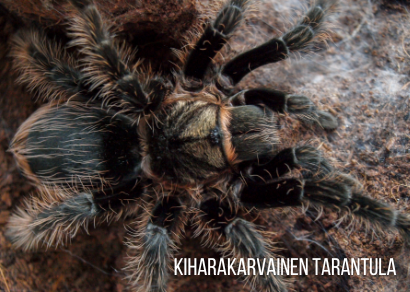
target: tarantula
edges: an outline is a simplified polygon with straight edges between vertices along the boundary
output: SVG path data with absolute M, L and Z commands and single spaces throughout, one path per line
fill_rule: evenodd
M 327 130 L 335 130 L 338 121 L 331 114 L 321 111 L 305 96 L 291 94 L 268 88 L 257 88 L 235 92 L 235 87 L 246 74 L 261 66 L 286 59 L 293 52 L 305 49 L 322 34 L 325 16 L 334 8 L 335 1 L 318 0 L 291 30 L 233 58 L 218 69 L 213 60 L 241 22 L 249 0 L 229 0 L 212 23 L 208 24 L 190 52 L 180 53 L 182 65 L 170 80 L 128 65 L 133 53 L 125 44 L 119 45 L 92 0 L 71 0 L 75 9 L 69 26 L 70 46 L 79 49 L 78 58 L 71 57 L 63 46 L 48 40 L 42 32 L 33 30 L 19 33 L 14 39 L 13 54 L 16 68 L 21 72 L 20 81 L 50 102 L 36 111 L 19 129 L 10 147 L 21 170 L 37 187 L 40 196 L 33 197 L 10 218 L 7 234 L 17 247 L 32 249 L 39 245 L 56 246 L 75 236 L 79 229 L 96 220 L 116 220 L 131 216 L 133 223 L 127 243 L 131 253 L 127 266 L 131 288 L 141 291 L 165 291 L 171 260 L 175 255 L 184 228 L 190 221 L 205 243 L 233 258 L 274 258 L 267 241 L 252 223 L 245 219 L 250 210 L 308 205 L 329 207 L 371 221 L 375 226 L 396 228 L 407 238 L 410 234 L 410 218 L 382 202 L 363 196 L 359 184 L 353 178 L 335 171 L 315 147 L 305 146 L 282 149 L 276 122 L 281 112 L 293 114 L 307 125 L 316 124 Z M 250 276 L 248 280 L 262 291 L 286 291 L 282 277 L 268 274 Z

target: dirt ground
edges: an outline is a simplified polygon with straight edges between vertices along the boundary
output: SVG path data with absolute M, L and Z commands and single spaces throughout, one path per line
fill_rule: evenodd
M 314 53 L 297 55 L 286 61 L 262 67 L 250 74 L 239 84 L 238 89 L 265 86 L 308 96 L 322 109 L 330 111 L 337 117 L 340 125 L 336 131 L 327 133 L 315 128 L 307 128 L 287 116 L 282 117 L 280 124 L 285 146 L 306 143 L 317 146 L 341 170 L 354 176 L 361 182 L 367 195 L 386 202 L 405 212 L 409 212 L 410 162 L 410 1 L 344 0 L 328 21 L 330 40 L 326 45 L 318 45 Z M 19 9 L 18 4 L 25 1 L 0 0 L 0 278 L 0 291 L 124 291 L 126 286 L 122 269 L 127 250 L 123 244 L 125 222 L 119 222 L 78 234 L 67 247 L 29 252 L 14 249 L 4 235 L 5 227 L 11 213 L 33 189 L 25 178 L 20 175 L 11 154 L 7 152 L 9 143 L 20 124 L 39 106 L 25 89 L 17 85 L 7 57 L 9 36 L 24 25 L 40 25 L 49 29 L 49 33 L 64 41 L 62 20 L 64 13 L 56 13 L 34 1 L 27 1 L 37 9 Z M 278 255 L 295 258 L 382 258 L 385 269 L 390 258 L 394 258 L 397 276 L 331 276 L 313 275 L 288 277 L 290 290 L 299 291 L 410 291 L 409 252 L 400 236 L 395 232 L 373 233 L 371 229 L 349 225 L 349 221 L 336 225 L 337 214 L 328 210 L 321 214 L 314 210 L 287 209 L 265 212 L 256 222 L 272 233 L 271 238 L 280 249 Z M 117 12 L 110 11 L 109 1 L 101 3 L 106 15 L 121 27 L 119 36 L 140 47 L 137 56 L 152 62 L 154 70 L 171 71 L 174 59 L 169 48 L 180 48 L 182 35 L 186 35 L 203 19 L 208 19 L 220 1 L 207 1 L 200 4 L 194 1 L 169 1 L 167 5 L 182 3 L 180 9 L 173 7 L 174 14 L 169 13 L 170 6 L 161 6 L 162 1 L 137 1 L 135 5 L 128 2 L 122 15 L 120 1 L 114 5 Z M 256 0 L 245 22 L 231 42 L 216 59 L 218 63 L 284 32 L 294 24 L 307 6 L 307 2 L 299 0 Z M 250 291 L 250 287 L 233 276 L 173 276 L 169 282 L 170 291 Z M 189 228 L 178 258 L 219 258 L 219 253 L 200 247 L 199 239 L 189 239 L 193 231 Z M 65 6 L 55 2 L 46 2 L 58 12 L 64 11 Z M 130 35 L 135 29 L 140 38 Z M 162 10 L 163 14 L 153 12 L 153 8 Z M 138 12 L 144 4 L 145 13 Z

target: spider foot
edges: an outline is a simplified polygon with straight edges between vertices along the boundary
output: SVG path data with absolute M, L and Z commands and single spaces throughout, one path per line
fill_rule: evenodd
M 130 237 L 127 244 L 132 255 L 129 257 L 127 266 L 125 268 L 130 273 L 127 277 L 130 282 L 130 286 L 137 291 L 152 291 L 165 292 L 167 289 L 167 284 L 170 268 L 170 260 L 172 259 L 177 248 L 176 246 L 179 242 L 179 236 L 183 231 L 185 213 L 181 210 L 183 209 L 178 199 L 171 197 L 167 197 L 156 205 L 151 201 L 146 207 L 151 210 L 150 214 L 146 214 L 138 224 L 137 231 L 130 231 Z
M 224 253 L 229 254 L 233 249 L 235 252 L 236 259 L 257 259 L 264 260 L 275 259 L 275 257 L 268 251 L 269 245 L 260 233 L 256 230 L 256 226 L 250 222 L 241 218 L 237 218 L 228 224 L 224 229 L 224 233 L 226 237 L 226 242 L 224 248 Z M 262 273 L 255 276 L 248 276 L 246 280 L 257 285 L 259 291 L 273 292 L 274 291 L 280 292 L 287 291 L 285 283 L 281 277 L 272 275 L 268 271 L 268 265 L 265 265 L 265 269 Z
M 200 204 L 199 213 L 194 218 L 197 229 L 195 233 L 202 236 L 204 244 L 212 247 L 221 252 L 224 257 L 229 257 L 233 261 L 239 262 L 239 260 L 244 260 L 246 264 L 253 259 L 259 259 L 268 261 L 275 258 L 271 251 L 270 245 L 258 230 L 254 224 L 242 218 L 241 213 L 232 206 L 219 199 L 211 199 Z M 265 272 L 247 276 L 244 280 L 256 286 L 258 291 L 272 292 L 287 291 L 285 283 L 281 277 L 268 272 L 268 264 L 264 265 Z
M 88 222 L 96 217 L 102 211 L 95 203 L 91 194 L 87 193 L 82 193 L 75 196 L 66 198 L 61 202 L 57 199 L 62 199 L 69 195 L 62 192 L 59 193 L 55 190 L 45 189 L 41 190 L 41 196 L 49 199 L 41 201 L 33 197 L 25 202 L 24 208 L 17 209 L 16 213 L 11 216 L 8 226 L 6 235 L 13 244 L 17 247 L 21 247 L 26 250 L 35 249 L 42 245 L 46 245 L 48 247 L 53 246 L 64 245 L 65 241 L 74 237 L 82 226 L 87 228 Z
M 334 116 L 327 112 L 321 111 L 317 111 L 316 116 L 317 114 L 317 123 L 326 130 L 333 130 L 337 128 L 338 126 L 338 122 L 336 118 Z
M 286 104 L 286 111 L 290 113 L 296 114 L 297 117 L 306 124 L 311 124 L 315 123 L 327 130 L 333 130 L 337 128 L 338 124 L 337 120 L 334 116 L 329 113 L 322 111 L 318 110 L 314 103 L 308 98 L 302 95 L 287 95 Z
M 308 11 L 301 21 L 292 29 L 288 32 L 283 35 L 282 38 L 287 45 L 290 51 L 299 50 L 305 48 L 313 39 L 321 27 L 327 11 L 334 6 L 335 1 L 320 0 L 316 2 L 314 6 L 308 10 Z

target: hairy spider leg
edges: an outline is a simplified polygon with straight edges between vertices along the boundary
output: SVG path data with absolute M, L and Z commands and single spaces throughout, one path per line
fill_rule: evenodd
M 144 191 L 144 186 L 133 181 L 125 182 L 120 186 L 100 191 L 85 190 L 76 192 L 74 189 L 69 190 L 55 187 L 53 188 L 42 187 L 38 189 L 39 196 L 33 196 L 25 201 L 24 208 L 18 208 L 16 212 L 12 215 L 8 224 L 8 230 L 6 234 L 13 244 L 26 250 L 32 250 L 44 245 L 47 247 L 56 247 L 64 244 L 72 239 L 78 232 L 81 227 L 88 229 L 89 222 L 118 220 L 124 217 L 135 215 L 138 209 L 135 201 Z
M 330 130 L 337 128 L 338 124 L 337 119 L 329 113 L 318 110 L 314 103 L 306 96 L 300 95 L 288 94 L 284 92 L 272 89 L 264 88 L 258 88 L 242 91 L 230 98 L 230 102 L 234 105 L 264 105 L 274 111 L 282 113 L 287 112 L 293 114 L 304 123 L 309 125 L 310 124 L 316 123 L 325 129 Z
M 194 223 L 197 227 L 194 235 L 202 237 L 204 244 L 209 246 L 221 252 L 224 257 L 229 257 L 233 260 L 236 259 L 237 263 L 242 259 L 246 260 L 251 258 L 255 259 L 257 258 L 264 259 L 275 258 L 271 251 L 271 247 L 260 232 L 256 230 L 255 225 L 242 218 L 240 213 L 234 208 L 219 198 L 213 198 L 204 202 L 200 206 L 199 211 L 194 218 Z M 267 273 L 268 265 L 265 265 L 265 272 L 261 274 L 249 275 L 245 280 L 260 291 L 287 291 L 285 284 L 282 278 L 272 273 Z
M 255 207 L 259 209 L 280 207 L 310 205 L 329 207 L 339 212 L 343 212 L 363 219 L 367 221 L 377 228 L 390 227 L 398 229 L 408 241 L 410 237 L 410 218 L 408 215 L 401 213 L 385 203 L 362 195 L 361 188 L 356 180 L 347 175 L 335 172 L 323 175 L 303 177 L 302 179 L 282 179 L 270 182 L 263 179 L 256 180 L 254 175 L 249 179 L 245 178 L 246 182 L 238 195 L 243 205 L 247 207 Z M 264 175 L 260 165 L 257 170 L 258 175 Z M 271 174 L 273 166 L 265 166 Z M 280 159 L 274 159 L 272 163 L 280 162 Z M 291 163 L 291 158 L 285 164 Z M 278 163 L 275 169 L 278 169 Z M 286 165 L 281 168 L 285 169 Z
M 274 38 L 255 48 L 245 52 L 234 58 L 224 65 L 219 76 L 218 85 L 222 91 L 229 92 L 245 75 L 259 67 L 267 64 L 277 62 L 288 58 L 291 52 L 304 49 L 311 43 L 314 38 L 320 36 L 321 28 L 326 14 L 334 5 L 335 1 L 318 0 L 314 5 L 306 14 L 300 22 L 291 30 L 283 35 L 279 38 Z
M 48 39 L 42 30 L 19 31 L 12 40 L 13 48 L 10 55 L 14 58 L 14 67 L 19 71 L 20 75 L 18 81 L 26 85 L 30 90 L 35 92 L 39 98 L 46 100 L 65 100 L 73 96 L 80 94 L 82 95 L 87 94 L 88 87 L 85 83 L 84 76 L 80 71 L 79 66 L 76 60 L 66 52 L 62 45 Z
M 222 48 L 229 39 L 234 30 L 241 23 L 248 0 L 231 0 L 219 13 L 216 19 L 213 23 L 208 25 L 203 34 L 191 52 L 186 62 L 184 69 L 184 76 L 188 78 L 193 78 L 201 81 L 203 80 L 211 62 L 215 56 Z
M 71 43 L 72 46 L 78 46 L 82 49 L 79 51 L 86 56 L 80 61 L 85 65 L 82 72 L 89 83 L 92 90 L 100 88 L 100 94 L 103 99 L 103 104 L 117 106 L 125 110 L 132 108 L 133 112 L 142 112 L 150 101 L 140 84 L 137 72 L 128 66 L 127 61 L 132 57 L 131 50 L 125 45 L 120 46 L 114 39 L 114 34 L 110 32 L 110 28 L 104 22 L 100 14 L 92 0 L 74 0 L 70 2 L 76 7 L 78 11 L 73 19 L 69 28 L 71 36 L 75 38 Z
M 140 221 L 138 222 L 136 230 L 131 230 L 127 244 L 132 255 L 129 256 L 127 265 L 125 269 L 129 271 L 127 278 L 130 282 L 130 286 L 137 291 L 146 292 L 152 291 L 165 292 L 167 289 L 167 284 L 172 261 L 178 245 L 180 244 L 180 237 L 183 232 L 186 224 L 187 212 L 185 212 L 185 208 L 177 197 L 165 196 L 162 201 L 157 202 L 157 200 L 151 198 L 147 198 L 148 203 L 142 208 L 146 209 Z
M 143 94 L 141 87 L 138 82 L 138 75 L 128 67 L 125 61 L 131 57 L 128 48 L 118 46 L 109 32 L 100 15 L 93 4 L 89 1 L 90 9 L 84 5 L 85 12 L 72 23 L 72 35 L 77 38 L 70 44 L 84 46 L 88 44 L 82 51 L 87 57 L 78 61 L 67 53 L 66 49 L 58 42 L 49 40 L 43 31 L 39 29 L 18 32 L 13 39 L 13 49 L 10 53 L 14 60 L 14 65 L 20 74 L 18 81 L 26 85 L 32 91 L 45 100 L 65 100 L 75 97 L 86 102 L 90 99 L 94 99 L 101 95 L 104 99 L 104 107 L 114 106 L 125 109 L 126 105 L 118 102 L 117 96 L 137 107 L 132 110 L 136 112 L 142 112 L 141 106 L 145 106 L 144 110 L 148 112 L 156 110 L 170 90 L 171 84 L 161 77 L 155 77 L 147 82 L 144 87 L 148 95 Z M 95 23 L 85 25 L 87 20 L 95 20 Z M 80 63 L 86 64 L 85 69 L 80 69 Z M 143 104 L 137 104 L 143 95 Z M 81 29 L 89 34 L 80 33 Z M 101 72 L 100 76 L 95 72 Z M 103 82 L 100 78 L 106 78 Z

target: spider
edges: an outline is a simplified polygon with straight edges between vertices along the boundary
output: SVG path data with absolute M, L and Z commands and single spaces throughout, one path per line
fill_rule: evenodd
M 88 222 L 132 218 L 127 243 L 130 255 L 126 267 L 131 288 L 140 291 L 166 291 L 171 265 L 187 223 L 195 227 L 195 236 L 202 237 L 204 243 L 232 258 L 275 258 L 268 241 L 247 217 L 264 209 L 308 205 L 331 208 L 372 222 L 375 227 L 398 229 L 407 239 L 410 234 L 410 218 L 384 203 L 362 195 L 360 184 L 352 178 L 335 170 L 317 149 L 308 145 L 282 149 L 276 124 L 281 112 L 293 114 L 307 125 L 315 124 L 329 131 L 337 128 L 337 119 L 330 114 L 319 110 L 306 96 L 287 93 L 268 88 L 258 88 L 236 91 L 235 87 L 243 77 L 258 67 L 286 59 L 291 53 L 309 48 L 310 44 L 323 35 L 323 24 L 327 14 L 334 9 L 335 1 L 318 0 L 291 30 L 233 58 L 218 68 L 213 60 L 240 24 L 249 5 L 248 0 L 229 0 L 213 22 L 208 24 L 199 39 L 190 51 L 179 53 L 182 65 L 170 80 L 128 64 L 134 53 L 124 44 L 119 44 L 91 0 L 71 0 L 74 11 L 69 27 L 70 47 L 78 48 L 78 55 L 70 55 L 63 46 L 47 39 L 43 32 L 34 30 L 20 32 L 14 39 L 13 57 L 22 82 L 50 102 L 34 113 L 19 129 L 10 146 L 19 167 L 38 189 L 38 195 L 26 201 L 24 207 L 17 209 L 8 225 L 8 236 L 17 248 L 34 249 L 40 245 L 57 246 L 74 237 L 81 227 L 88 228 Z M 286 284 L 280 276 L 267 273 L 252 275 L 247 279 L 261 291 L 286 291 Z

